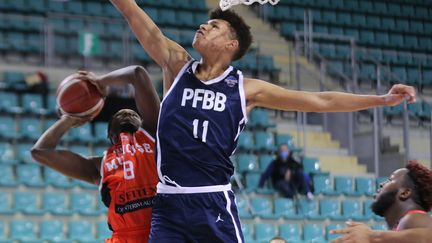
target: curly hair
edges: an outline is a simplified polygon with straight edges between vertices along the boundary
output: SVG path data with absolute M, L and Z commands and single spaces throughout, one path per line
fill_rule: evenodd
M 244 56 L 247 52 L 253 40 L 249 25 L 247 25 L 243 18 L 233 11 L 231 10 L 222 11 L 220 8 L 218 8 L 209 13 L 209 19 L 221 19 L 226 21 L 230 24 L 231 30 L 234 35 L 234 39 L 238 40 L 239 44 L 239 48 L 233 57 L 233 61 L 237 60 Z
M 405 168 L 408 169 L 408 176 L 414 184 L 414 186 L 416 193 L 413 199 L 416 203 L 420 205 L 425 211 L 430 211 L 432 207 L 432 171 L 415 160 L 411 160 L 406 166 Z

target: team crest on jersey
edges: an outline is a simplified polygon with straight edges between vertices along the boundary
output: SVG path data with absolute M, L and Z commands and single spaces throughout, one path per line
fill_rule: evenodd
M 234 87 L 238 82 L 237 78 L 233 76 L 229 76 L 225 79 L 225 83 L 230 87 Z

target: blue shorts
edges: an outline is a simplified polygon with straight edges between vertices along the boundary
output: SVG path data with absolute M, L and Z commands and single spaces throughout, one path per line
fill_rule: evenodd
M 213 242 L 227 243 L 234 242 L 244 242 L 243 236 L 236 206 L 234 193 L 231 191 L 185 194 L 157 194 L 152 213 L 152 218 L 150 238 L 149 243 L 193 243 L 204 242 L 208 243 Z

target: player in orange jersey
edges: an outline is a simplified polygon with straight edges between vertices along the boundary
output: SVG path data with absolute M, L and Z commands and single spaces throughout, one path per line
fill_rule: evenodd
M 92 119 L 91 117 L 81 118 L 64 115 L 41 136 L 32 149 L 31 153 L 35 160 L 62 173 L 67 176 L 85 181 L 99 186 L 103 202 L 108 208 L 108 226 L 113 232 L 112 237 L 104 242 L 111 243 L 147 243 L 150 230 L 152 209 L 158 180 L 154 155 L 155 145 L 153 136 L 156 130 L 159 107 L 159 99 L 148 75 L 144 68 L 137 66 L 130 66 L 99 77 L 87 72 L 79 72 L 79 78 L 94 83 L 103 94 L 109 85 L 117 83 L 128 83 L 133 85 L 136 91 L 135 100 L 140 116 L 133 110 L 125 109 L 118 111 L 111 119 L 108 126 L 108 137 L 113 145 L 106 150 L 103 157 L 90 157 L 86 158 L 67 150 L 55 149 L 61 138 L 70 128 L 79 126 Z

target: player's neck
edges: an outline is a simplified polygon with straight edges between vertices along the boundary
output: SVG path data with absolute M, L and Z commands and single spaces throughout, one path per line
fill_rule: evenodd
M 396 203 L 391 207 L 387 210 L 384 216 L 386 222 L 390 230 L 396 227 L 400 219 L 405 216 L 408 211 L 412 210 L 421 209 L 417 204 L 404 202 L 400 204 Z
M 222 75 L 229 66 L 230 62 L 221 60 L 213 59 L 212 60 L 202 58 L 200 63 L 195 71 L 195 76 L 199 79 L 203 81 L 211 80 Z

